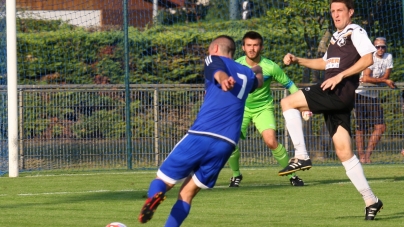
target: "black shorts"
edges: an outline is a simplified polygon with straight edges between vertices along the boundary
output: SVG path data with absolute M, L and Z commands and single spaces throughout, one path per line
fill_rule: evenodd
M 376 98 L 367 97 L 362 95 L 357 94 L 356 97 L 355 108 L 356 130 L 363 131 L 365 131 L 371 128 L 375 125 L 384 124 L 383 108 L 380 104 L 379 100 Z
M 322 84 L 316 84 L 302 89 L 303 94 L 305 95 L 306 101 L 310 110 L 314 114 L 323 114 L 326 125 L 329 133 L 331 137 L 336 133 L 338 126 L 341 126 L 347 130 L 351 137 L 351 126 L 350 122 L 351 114 L 354 104 L 354 100 L 352 100 L 352 103 L 347 104 L 341 101 L 339 97 L 332 91 L 329 90 L 323 91 L 320 85 Z

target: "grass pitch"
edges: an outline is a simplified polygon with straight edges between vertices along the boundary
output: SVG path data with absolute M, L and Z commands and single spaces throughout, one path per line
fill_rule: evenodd
M 365 165 L 364 169 L 370 185 L 375 193 L 384 202 L 384 207 L 374 221 L 364 221 L 364 203 L 361 196 L 348 179 L 342 166 L 314 166 L 311 170 L 297 173 L 307 184 L 303 187 L 294 187 L 290 185 L 288 178 L 276 176 L 280 167 L 258 168 L 254 169 L 248 168 L 241 169 L 244 177 L 240 188 L 227 188 L 231 172 L 228 168 L 223 169 L 214 190 L 202 190 L 195 198 L 189 215 L 182 226 L 202 227 L 239 226 L 257 227 L 276 226 L 384 226 L 401 226 L 404 221 L 404 165 L 400 165 Z M 156 170 L 147 171 L 138 170 L 134 171 L 117 171 L 83 172 L 66 174 L 50 173 L 23 173 L 17 178 L 0 177 L 0 226 L 27 227 L 43 226 L 72 227 L 103 227 L 113 221 L 125 223 L 128 227 L 139 226 L 164 226 L 165 221 L 177 197 L 178 186 L 167 193 L 167 199 L 160 206 L 151 221 L 145 224 L 138 223 L 137 217 L 144 200 L 149 183 L 155 176 Z

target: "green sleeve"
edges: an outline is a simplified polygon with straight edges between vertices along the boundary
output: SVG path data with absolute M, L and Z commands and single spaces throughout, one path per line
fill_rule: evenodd
M 275 62 L 274 64 L 273 71 L 274 79 L 278 82 L 286 89 L 288 89 L 291 94 L 292 94 L 299 90 L 297 86 L 294 83 Z
M 288 91 L 289 89 L 290 94 L 292 94 L 298 91 L 299 89 L 294 83 L 289 87 Z

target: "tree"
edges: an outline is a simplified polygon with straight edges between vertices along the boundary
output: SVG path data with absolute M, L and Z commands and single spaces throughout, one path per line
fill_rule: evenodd
M 285 1 L 287 5 L 283 8 L 274 8 L 269 9 L 266 16 L 269 20 L 275 22 L 267 25 L 275 29 L 282 29 L 285 33 L 295 37 L 303 37 L 306 47 L 305 54 L 307 58 L 315 58 L 322 57 L 326 51 L 328 42 L 331 36 L 331 23 L 329 13 L 329 4 L 327 0 L 309 0 L 305 1 L 294 0 Z M 302 83 L 317 82 L 323 79 L 319 71 L 314 71 L 310 82 L 311 69 L 305 69 L 303 74 Z

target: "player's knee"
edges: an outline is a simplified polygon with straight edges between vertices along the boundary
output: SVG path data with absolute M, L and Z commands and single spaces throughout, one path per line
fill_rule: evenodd
M 354 155 L 352 150 L 348 148 L 336 148 L 336 152 L 337 156 L 340 160 L 342 162 L 349 160 Z
M 182 188 L 179 194 L 178 199 L 182 200 L 190 204 L 192 204 L 191 203 L 193 199 L 200 190 L 200 188 L 194 188 L 190 190 L 190 189 L 185 187 L 183 188 Z
M 240 155 L 240 152 L 238 148 L 236 148 L 232 153 L 230 157 L 232 158 L 237 157 L 241 156 Z
M 282 98 L 280 104 L 283 111 L 287 110 L 289 105 L 288 104 L 287 98 L 283 98 L 283 100 Z
M 267 146 L 268 146 L 269 149 L 274 150 L 276 149 L 278 145 L 276 140 L 268 140 L 270 141 L 265 141 Z

